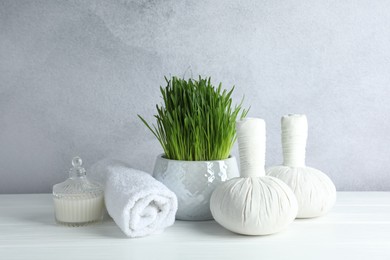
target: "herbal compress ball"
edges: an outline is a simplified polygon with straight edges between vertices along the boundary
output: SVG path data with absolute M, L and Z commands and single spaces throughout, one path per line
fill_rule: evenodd
M 329 177 L 319 170 L 305 166 L 305 154 L 308 131 L 307 119 L 305 115 L 288 115 L 282 117 L 281 121 L 282 127 L 282 139 L 283 155 L 284 161 L 282 166 L 271 167 L 266 170 L 267 175 L 275 177 L 283 181 L 292 189 L 296 196 L 299 208 L 297 218 L 308 218 L 317 217 L 326 214 L 334 205 L 336 198 L 336 190 L 335 186 Z
M 297 201 L 291 189 L 283 182 L 273 177 L 265 176 L 264 164 L 265 158 L 265 123 L 262 119 L 254 118 L 249 118 L 244 120 L 238 121 L 236 127 L 239 147 L 240 161 L 240 177 L 232 179 L 217 187 L 211 196 L 210 205 L 211 211 L 213 216 L 218 223 L 227 229 L 234 232 L 247 235 L 265 235 L 275 233 L 284 229 L 295 219 L 297 212 Z

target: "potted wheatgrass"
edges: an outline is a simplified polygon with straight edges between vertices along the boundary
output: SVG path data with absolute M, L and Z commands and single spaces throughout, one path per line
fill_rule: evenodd
M 234 87 L 230 91 L 222 90 L 222 84 L 215 88 L 211 83 L 210 78 L 203 78 L 199 76 L 199 80 L 191 79 L 187 80 L 176 77 L 169 79 L 165 78 L 167 85 L 160 88 L 163 104 L 157 106 L 156 125 L 150 125 L 140 116 L 138 116 L 159 141 L 165 153 L 157 157 L 153 173 L 154 177 L 176 193 L 178 200 L 178 210 L 175 218 L 183 220 L 205 220 L 212 219 L 209 205 L 211 193 L 221 183 L 231 178 L 239 176 L 236 159 L 230 154 L 232 147 L 236 140 L 236 120 L 244 118 L 249 110 L 241 109 L 242 102 L 233 106 L 231 97 Z

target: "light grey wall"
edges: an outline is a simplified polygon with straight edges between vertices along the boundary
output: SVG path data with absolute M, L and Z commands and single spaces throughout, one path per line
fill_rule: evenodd
M 211 75 L 215 83 L 222 81 L 225 87 L 236 85 L 235 100 L 246 94 L 245 105 L 251 105 L 250 116 L 263 117 L 267 123 L 267 164 L 272 165 L 281 163 L 280 132 L 280 116 L 287 113 L 306 113 L 309 121 L 309 134 L 307 164 L 322 170 L 332 178 L 339 190 L 390 190 L 390 89 L 390 3 L 385 0 L 317 0 L 287 1 L 275 0 L 253 1 L 178 1 L 172 0 L 126 1 L 0 0 L 0 193 L 50 192 L 52 184 L 65 180 L 72 156 L 80 155 L 89 166 L 106 157 L 113 157 L 129 161 L 133 166 L 146 171 L 152 171 L 155 156 L 162 151 L 157 142 L 136 117 L 137 112 L 152 120 L 156 102 L 160 102 L 158 89 L 165 75 Z

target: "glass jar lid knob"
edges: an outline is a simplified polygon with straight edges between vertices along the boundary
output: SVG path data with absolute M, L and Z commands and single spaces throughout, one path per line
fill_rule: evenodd
M 73 166 L 70 170 L 70 176 L 73 177 L 80 177 L 86 175 L 86 171 L 82 166 L 82 159 L 78 156 L 77 156 L 72 159 L 72 166 Z

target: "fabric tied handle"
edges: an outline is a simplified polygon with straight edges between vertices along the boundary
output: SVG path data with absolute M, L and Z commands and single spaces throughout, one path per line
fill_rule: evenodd
M 281 122 L 282 139 L 283 157 L 283 165 L 293 167 L 305 167 L 305 162 L 306 146 L 308 134 L 308 124 L 307 119 L 305 115 L 291 114 L 282 117 Z

